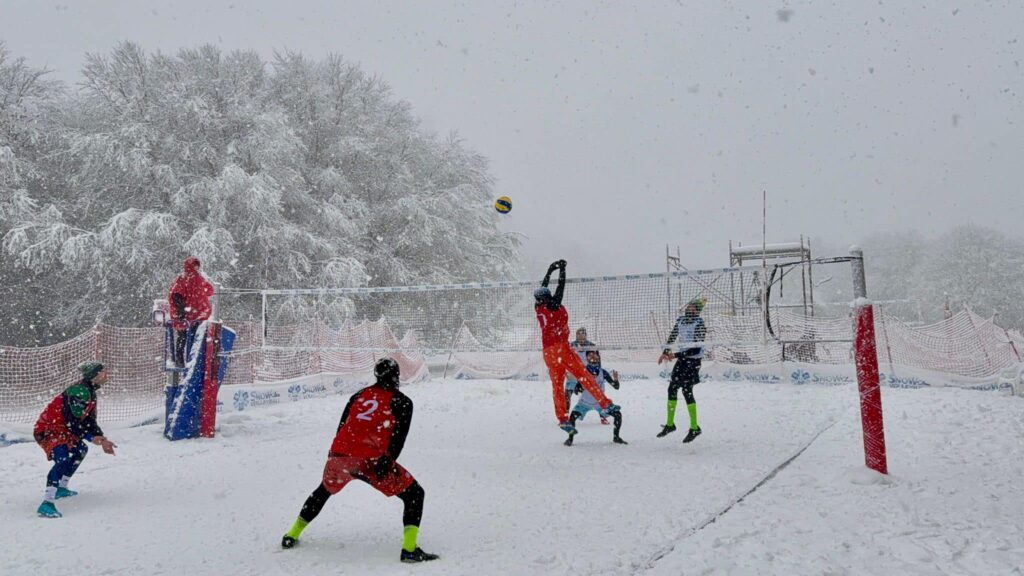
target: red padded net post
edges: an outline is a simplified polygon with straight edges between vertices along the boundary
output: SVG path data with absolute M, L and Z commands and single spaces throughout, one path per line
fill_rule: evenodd
M 866 466 L 883 474 L 887 474 L 886 450 L 876 345 L 874 330 L 874 317 L 872 304 L 865 303 L 857 306 L 855 314 L 855 357 L 861 412 Z
M 863 254 L 859 248 L 854 247 L 851 251 L 853 271 L 854 290 L 856 298 L 855 309 L 855 319 L 854 350 L 860 402 L 866 467 L 887 475 L 887 464 L 877 351 L 875 335 L 873 306 L 866 298 L 866 285 L 864 273 Z

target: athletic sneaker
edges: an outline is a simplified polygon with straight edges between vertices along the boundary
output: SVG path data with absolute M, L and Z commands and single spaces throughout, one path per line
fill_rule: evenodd
M 699 426 L 697 428 L 689 430 L 687 436 L 683 439 L 683 443 L 687 443 L 692 442 L 695 438 L 701 434 L 701 430 Z
M 37 509 L 37 513 L 40 517 L 51 518 L 61 518 L 62 514 L 58 511 L 53 503 L 48 501 L 43 501 Z
M 56 493 L 55 498 L 58 499 L 76 496 L 78 492 L 62 487 L 58 487 Z
M 559 423 L 559 428 L 566 432 L 574 435 L 577 431 L 574 425 L 569 421 Z
M 618 413 L 621 413 L 621 407 L 613 403 L 608 406 L 608 407 L 604 409 L 605 413 L 610 416 L 613 416 Z
M 666 436 L 671 433 L 676 431 L 676 427 L 674 425 L 668 426 L 670 425 L 665 425 L 662 429 L 657 435 L 658 438 Z
M 565 446 L 571 446 L 573 445 L 574 437 L 578 431 L 574 430 L 570 432 L 569 433 L 568 437 L 564 443 Z
M 425 552 L 420 548 L 418 547 L 412 552 L 407 551 L 403 548 L 401 552 L 401 562 L 406 563 L 417 563 L 439 559 L 438 555 Z
M 603 425 L 610 425 L 610 423 L 606 417 L 601 417 L 600 419 L 600 423 Z
M 281 544 L 282 548 L 289 549 L 294 547 L 298 542 L 298 540 L 290 536 L 286 535 L 282 538 Z
M 614 436 L 613 439 L 613 443 L 625 445 L 629 444 L 619 436 Z

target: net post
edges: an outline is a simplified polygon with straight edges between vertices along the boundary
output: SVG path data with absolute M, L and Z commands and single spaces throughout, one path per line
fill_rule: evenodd
M 211 311 L 209 319 L 216 322 L 219 318 L 220 306 L 220 287 L 216 282 L 211 282 L 214 288 L 214 292 L 210 299 L 211 307 Z
M 861 412 L 866 467 L 887 475 L 887 465 L 877 352 L 874 325 L 873 306 L 867 298 L 863 256 L 862 250 L 854 245 L 850 250 L 855 301 L 854 308 L 855 359 Z
M 264 289 L 260 291 L 261 297 L 261 318 L 260 329 L 261 347 L 266 347 L 267 327 L 267 293 Z

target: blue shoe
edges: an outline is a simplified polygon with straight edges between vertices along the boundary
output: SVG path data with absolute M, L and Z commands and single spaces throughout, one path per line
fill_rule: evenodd
M 562 422 L 559 424 L 559 428 L 566 432 L 570 434 L 575 434 L 577 431 L 575 427 L 572 423 L 567 421 L 568 422 Z
M 41 503 L 37 510 L 37 514 L 41 517 L 50 518 L 61 518 L 62 514 L 57 510 L 55 506 L 52 502 L 45 501 Z
M 62 487 L 58 487 L 57 489 L 55 498 L 58 499 L 76 496 L 79 492 Z
M 613 403 L 603 410 L 605 413 L 610 416 L 621 413 L 621 407 Z

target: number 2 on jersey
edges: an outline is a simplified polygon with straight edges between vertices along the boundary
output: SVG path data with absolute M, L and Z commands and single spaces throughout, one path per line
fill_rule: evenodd
M 377 409 L 379 405 L 378 401 L 373 399 L 362 400 L 361 404 L 366 410 L 357 414 L 355 418 L 368 421 L 372 420 L 372 415 Z

